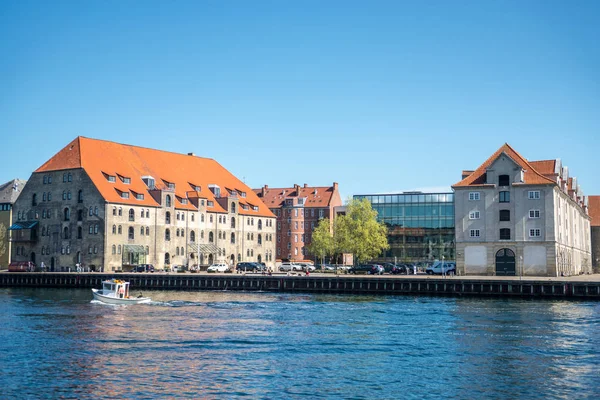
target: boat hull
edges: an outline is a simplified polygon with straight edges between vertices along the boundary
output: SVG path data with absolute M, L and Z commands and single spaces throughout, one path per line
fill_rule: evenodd
M 112 296 L 107 296 L 102 294 L 102 290 L 92 289 L 94 299 L 101 302 L 109 304 L 123 305 L 136 304 L 147 303 L 151 302 L 151 299 L 146 297 L 130 298 L 119 298 Z

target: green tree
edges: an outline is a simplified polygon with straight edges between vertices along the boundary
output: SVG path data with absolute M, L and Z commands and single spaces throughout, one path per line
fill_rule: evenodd
M 4 224 L 2 224 L 4 223 L 0 224 L 0 257 L 1 257 L 5 254 L 6 250 L 6 243 L 7 230 Z
M 345 216 L 339 220 L 338 229 L 343 230 L 343 235 L 340 231 L 340 242 L 346 250 L 352 252 L 357 262 L 361 263 L 376 257 L 389 248 L 387 237 L 387 228 L 385 224 L 377 221 L 377 212 L 372 208 L 371 204 L 368 200 L 364 199 L 353 199 L 348 202 Z
M 334 238 L 333 238 L 331 222 L 327 217 L 319 221 L 312 234 L 311 244 L 309 246 L 309 251 L 322 259 L 326 256 L 332 257 L 335 252 Z

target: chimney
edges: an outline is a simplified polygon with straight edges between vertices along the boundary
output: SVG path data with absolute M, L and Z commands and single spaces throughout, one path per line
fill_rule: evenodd
M 294 184 L 294 188 L 296 192 L 296 196 L 297 195 L 299 194 L 299 190 L 300 186 L 298 184 Z
M 336 192 L 338 191 L 338 184 L 339 183 L 335 182 L 333 184 L 333 191 Z
M 268 185 L 264 185 L 261 192 L 263 199 L 266 195 L 267 189 L 268 189 Z
M 190 156 L 195 156 L 195 153 L 191 152 L 188 152 L 187 155 Z
M 303 186 L 305 188 L 307 188 L 308 186 L 305 182 Z
M 462 178 L 460 179 L 464 179 L 466 178 L 474 172 L 475 171 L 469 170 L 463 170 L 462 173 Z

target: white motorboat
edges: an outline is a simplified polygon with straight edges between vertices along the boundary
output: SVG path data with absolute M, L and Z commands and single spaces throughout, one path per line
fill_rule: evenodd
M 92 289 L 94 299 L 104 303 L 121 305 L 134 304 L 147 303 L 151 301 L 151 298 L 139 296 L 137 297 L 130 297 L 129 288 L 129 282 L 116 279 L 102 281 L 103 287 L 102 289 Z

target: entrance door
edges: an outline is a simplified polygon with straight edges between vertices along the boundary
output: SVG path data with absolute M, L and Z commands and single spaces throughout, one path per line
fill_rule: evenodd
M 509 249 L 500 249 L 496 254 L 496 276 L 516 276 L 516 270 L 515 255 L 513 251 Z
M 55 259 L 53 256 L 50 261 L 51 264 L 50 269 L 53 273 L 55 269 Z
M 35 252 L 31 252 L 30 259 L 30 261 L 34 263 L 34 265 L 36 261 L 36 257 Z

